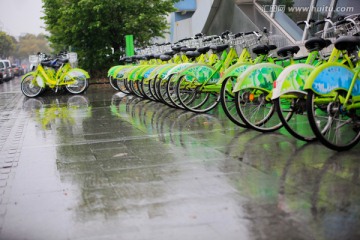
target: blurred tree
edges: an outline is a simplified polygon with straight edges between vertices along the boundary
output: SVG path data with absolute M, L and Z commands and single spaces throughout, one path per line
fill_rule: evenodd
M 36 54 L 38 52 L 43 52 L 49 54 L 53 51 L 52 50 L 49 45 L 48 41 L 45 35 L 43 34 L 35 35 L 31 34 L 27 34 L 25 35 L 20 37 L 18 42 L 16 46 L 16 50 L 13 55 L 17 58 L 21 59 L 25 59 L 29 57 L 28 56 L 32 54 Z
M 66 49 L 70 47 L 79 54 L 79 64 L 86 69 L 92 72 L 106 69 L 118 61 L 119 57 L 124 54 L 125 40 L 125 35 L 132 34 L 134 37 L 136 46 L 141 46 L 146 44 L 154 37 L 162 36 L 168 28 L 166 18 L 169 13 L 175 11 L 173 4 L 179 0 L 138 0 L 134 1 L 124 0 L 43 0 L 44 18 L 47 31 L 51 34 L 49 39 L 53 48 L 58 51 Z M 111 54 L 113 48 L 115 53 Z
M 0 58 L 7 58 L 11 55 L 15 49 L 15 47 L 16 41 L 14 37 L 8 35 L 4 32 L 0 31 Z

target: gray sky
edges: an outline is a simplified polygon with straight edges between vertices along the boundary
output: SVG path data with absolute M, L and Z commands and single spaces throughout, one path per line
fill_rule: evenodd
M 7 32 L 10 35 L 17 37 L 25 33 L 30 33 L 34 34 L 45 33 L 44 24 L 40 17 L 43 16 L 42 9 L 42 0 L 0 0 L 0 30 Z

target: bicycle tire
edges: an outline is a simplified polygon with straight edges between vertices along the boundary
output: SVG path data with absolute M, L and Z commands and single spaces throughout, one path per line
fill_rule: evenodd
M 27 75 L 21 82 L 21 90 L 24 95 L 30 98 L 32 98 L 38 96 L 42 93 L 44 88 L 43 88 L 37 84 L 36 80 L 34 75 Z
M 109 76 L 109 82 L 112 88 L 118 91 L 119 91 L 119 87 L 117 86 L 116 79 L 115 79 L 111 76 Z
M 355 146 L 360 140 L 360 109 L 356 109 L 351 113 L 352 117 L 349 117 L 349 113 L 342 110 L 341 105 L 337 98 L 333 101 L 326 103 L 320 101 L 316 102 L 321 96 L 316 95 L 311 89 L 308 91 L 307 108 L 310 126 L 321 143 L 332 150 L 339 151 L 343 151 L 348 150 Z M 344 96 L 347 92 L 343 92 Z
M 81 76 L 76 76 L 72 78 L 75 79 L 75 83 L 73 84 L 64 85 L 67 90 L 69 92 L 73 94 L 80 94 L 84 92 L 88 87 L 88 79 L 83 75 Z
M 298 139 L 302 141 L 311 142 L 316 140 L 317 138 L 313 132 L 310 126 L 306 110 L 306 98 L 288 99 L 284 99 L 278 98 L 273 100 L 275 105 L 276 110 L 280 120 L 287 131 L 293 136 Z
M 199 107 L 204 103 L 204 100 L 201 102 L 196 101 L 197 93 L 198 90 L 194 88 L 189 88 L 189 84 L 187 81 L 185 76 L 181 76 L 177 83 L 176 90 L 177 97 L 182 106 L 182 108 L 189 110 L 191 109 L 185 107 L 188 105 L 193 104 L 194 108 Z
M 150 99 L 151 100 L 155 100 L 151 92 L 151 81 L 153 80 L 149 79 L 147 83 L 143 82 L 141 85 L 142 89 L 142 91 L 144 98 Z
M 275 106 L 272 100 L 267 100 L 266 97 L 268 94 L 268 92 L 259 89 L 255 89 L 249 88 L 250 89 L 241 90 L 235 93 L 235 98 L 236 108 L 238 113 L 242 120 L 247 126 L 260 132 L 271 132 L 275 131 L 279 129 L 283 126 L 281 121 L 275 113 Z
M 142 93 L 141 95 L 139 88 L 140 87 L 137 80 L 130 80 L 132 81 L 128 81 L 129 85 L 129 89 L 130 88 L 132 93 L 138 97 L 142 97 Z
M 241 127 L 242 127 L 246 128 L 247 126 L 242 120 L 238 113 L 237 112 L 235 104 L 235 95 L 232 91 L 234 84 L 235 86 L 236 78 L 234 77 L 228 77 L 230 78 L 226 78 L 222 84 L 222 86 L 220 92 L 220 100 L 222 107 L 223 110 L 226 116 L 235 124 Z
M 126 86 L 125 84 L 125 80 L 123 79 L 117 79 L 116 82 L 117 87 L 119 91 L 126 94 L 130 94 L 130 92 Z
M 176 106 L 172 104 L 172 102 L 167 98 L 169 98 L 167 92 L 167 85 L 169 80 L 166 78 L 162 78 L 164 79 L 159 80 L 158 85 L 158 93 L 160 98 L 162 102 L 171 107 L 176 107 Z
M 158 98 L 160 102 L 164 103 L 164 100 L 162 99 L 161 90 L 161 84 L 162 80 L 161 78 L 157 78 L 155 84 L 154 82 L 155 86 L 155 91 L 156 95 Z
M 151 97 L 152 95 L 155 101 L 160 101 L 157 95 L 156 96 L 155 88 L 156 80 L 158 76 L 159 75 L 155 75 L 154 79 L 151 79 L 150 90 L 149 88 L 151 95 Z
M 180 102 L 178 98 L 177 91 L 177 81 L 172 80 L 172 78 L 174 75 L 174 74 L 170 76 L 168 81 L 167 84 L 166 88 L 168 100 L 170 101 L 172 105 L 178 108 L 183 109 L 184 109 L 183 105 Z

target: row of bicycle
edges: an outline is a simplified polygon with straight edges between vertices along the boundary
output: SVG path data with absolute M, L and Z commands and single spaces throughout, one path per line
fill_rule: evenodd
M 120 91 L 156 101 L 162 102 L 170 106 L 185 109 L 199 113 L 208 112 L 220 103 L 229 119 L 239 126 L 251 128 L 263 132 L 275 131 L 284 126 L 295 137 L 304 141 L 320 140 L 325 146 L 338 151 L 347 150 L 355 146 L 360 139 L 360 82 L 359 78 L 360 66 L 359 55 L 360 37 L 354 36 L 360 33 L 360 15 L 352 15 L 333 23 L 329 18 L 319 22 L 303 22 L 308 28 L 328 21 L 332 25 L 323 36 L 331 31 L 339 37 L 334 41 L 320 37 L 313 37 L 303 43 L 309 54 L 301 58 L 294 57 L 300 50 L 299 46 L 287 46 L 277 49 L 277 58 L 273 53 L 277 47 L 270 44 L 266 28 L 262 33 L 252 32 L 233 34 L 227 31 L 220 36 L 204 36 L 200 34 L 193 38 L 181 41 L 174 45 L 166 44 L 142 50 L 146 54 L 124 59 L 128 63 L 112 67 L 108 73 L 112 85 Z M 332 52 L 327 56 L 321 52 L 332 46 Z M 152 52 L 155 48 L 162 51 L 156 54 Z

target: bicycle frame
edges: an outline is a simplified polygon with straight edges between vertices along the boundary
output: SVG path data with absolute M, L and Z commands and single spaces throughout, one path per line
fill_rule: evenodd
M 45 69 L 40 63 L 36 68 L 35 72 L 31 72 L 27 74 L 22 78 L 24 78 L 30 75 L 33 75 L 36 82 L 40 87 L 44 88 L 47 86 L 53 89 L 54 88 L 60 86 L 70 85 L 75 83 L 73 76 L 78 76 L 76 75 L 83 74 L 86 78 L 90 78 L 87 72 L 81 69 L 75 68 L 71 68 L 71 64 L 67 63 L 61 66 L 57 71 L 53 70 L 53 68 Z M 50 75 L 50 71 L 51 73 L 53 76 Z

